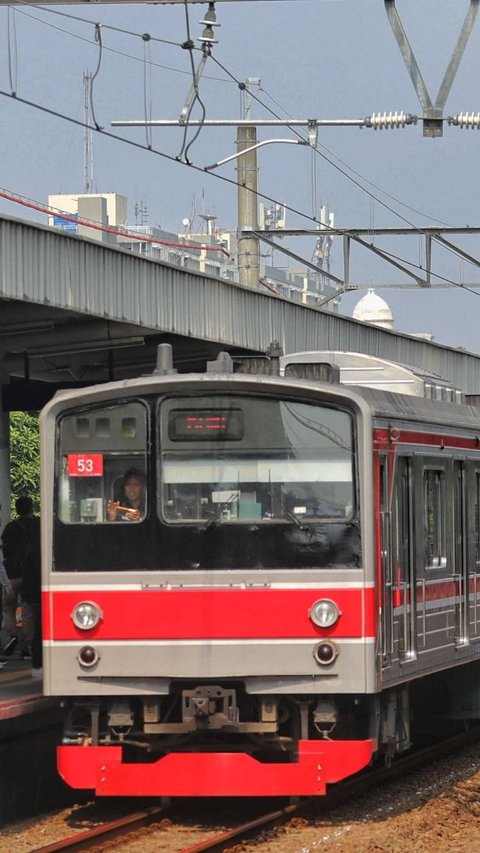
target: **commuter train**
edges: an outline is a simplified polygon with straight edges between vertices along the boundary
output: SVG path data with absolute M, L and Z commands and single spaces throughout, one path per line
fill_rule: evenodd
M 377 358 L 348 353 L 301 353 L 282 357 L 274 346 L 266 356 L 234 361 L 224 352 L 201 374 L 176 374 L 168 345 L 162 345 L 153 375 L 57 394 L 41 415 L 44 693 L 65 698 L 65 729 L 58 755 L 59 773 L 70 786 L 108 796 L 280 796 L 325 794 L 328 786 L 361 770 L 377 757 L 388 763 L 423 733 L 480 717 L 480 411 L 445 382 Z M 121 483 L 132 468 L 144 486 L 142 510 L 134 518 L 122 506 Z

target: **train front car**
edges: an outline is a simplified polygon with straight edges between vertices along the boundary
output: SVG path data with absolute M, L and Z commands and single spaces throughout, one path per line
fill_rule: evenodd
M 70 786 L 95 790 L 98 795 L 257 796 L 324 794 L 327 786 L 366 767 L 377 748 L 376 621 L 371 416 L 365 401 L 344 386 L 297 379 L 208 373 L 204 375 L 156 376 L 58 395 L 42 414 L 45 693 L 66 697 L 69 709 L 57 766 Z

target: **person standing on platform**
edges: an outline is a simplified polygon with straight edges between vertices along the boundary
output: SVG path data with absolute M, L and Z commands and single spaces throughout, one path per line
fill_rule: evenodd
M 7 574 L 4 564 L 2 548 L 0 546 L 0 632 L 3 626 L 3 599 L 12 593 L 12 586 Z M 1 654 L 0 655 L 0 669 L 4 667 L 8 659 Z M 1 504 L 0 506 L 0 512 L 1 510 Z
M 24 556 L 22 575 L 21 594 L 23 605 L 23 611 L 27 613 L 28 624 L 32 624 L 34 630 L 31 640 L 32 678 L 43 678 L 41 599 L 41 558 L 40 525 L 38 517 L 32 516 L 30 517 L 38 523 L 30 529 Z
M 17 499 L 15 506 L 18 517 L 7 524 L 2 534 L 3 551 L 6 572 L 11 584 L 11 590 L 6 594 L 4 611 L 6 632 L 9 636 L 5 646 L 4 653 L 8 656 L 12 655 L 21 637 L 21 656 L 25 659 L 30 659 L 31 655 L 30 648 L 33 638 L 34 630 L 34 615 L 32 609 L 26 601 L 22 614 L 22 628 L 17 627 L 16 614 L 21 594 L 22 580 L 27 553 L 32 549 L 38 548 L 38 556 L 40 552 L 40 519 L 33 514 L 33 503 L 31 498 L 27 496 L 22 496 Z

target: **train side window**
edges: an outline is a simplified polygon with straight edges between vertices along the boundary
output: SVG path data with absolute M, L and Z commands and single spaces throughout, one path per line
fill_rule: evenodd
M 59 466 L 56 485 L 58 518 L 65 524 L 97 524 L 113 520 L 113 516 L 119 520 L 142 520 L 146 512 L 146 496 L 144 486 L 146 479 L 147 421 L 147 408 L 141 401 L 122 401 L 117 404 L 68 413 L 60 420 L 58 437 L 59 449 Z M 135 502 L 124 481 L 128 473 L 142 484 L 141 505 L 136 513 L 131 512 Z M 118 503 L 118 513 L 107 512 L 108 501 Z
M 392 538 L 393 562 L 395 573 L 395 583 L 408 582 L 410 578 L 411 554 L 411 481 L 410 460 L 405 457 L 399 457 L 397 461 L 397 468 L 394 487 L 392 506 Z
M 425 569 L 432 569 L 445 568 L 447 564 L 446 551 L 446 500 L 445 473 L 444 469 L 426 469 L 424 473 L 423 485 L 424 489 L 424 527 Z

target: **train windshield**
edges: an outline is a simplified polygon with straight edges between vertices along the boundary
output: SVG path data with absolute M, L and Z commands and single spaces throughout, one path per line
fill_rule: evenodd
M 159 510 L 162 520 L 168 524 L 289 521 L 300 524 L 321 519 L 344 521 L 352 516 L 354 500 L 353 427 L 351 414 L 337 408 L 273 398 L 220 396 L 169 399 L 160 403 L 158 481 L 161 485 Z
M 58 516 L 63 523 L 69 524 L 117 521 L 140 522 L 146 516 L 148 496 L 146 487 L 147 459 L 147 407 L 139 401 L 130 401 L 108 406 L 79 411 L 63 417 L 59 423 L 60 467 L 58 482 Z

